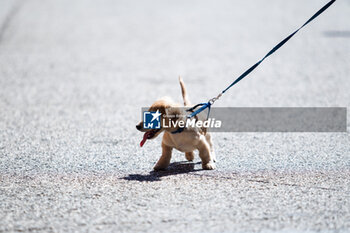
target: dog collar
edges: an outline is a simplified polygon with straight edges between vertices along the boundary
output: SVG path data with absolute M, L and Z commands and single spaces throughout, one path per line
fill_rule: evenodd
M 175 134 L 183 132 L 183 130 L 186 128 L 182 127 L 179 127 L 178 129 L 172 132 L 171 133 L 171 134 Z
M 185 127 L 179 127 L 178 129 L 172 132 L 171 133 L 171 134 L 175 134 L 180 133 L 184 131 Z M 186 111 L 191 112 L 192 112 L 193 115 L 193 109 L 194 109 L 200 105 L 197 105 L 191 108 L 186 110 Z M 196 119 L 197 121 L 198 119 L 196 115 L 194 115 Z M 189 115 L 188 115 L 189 118 L 194 117 Z

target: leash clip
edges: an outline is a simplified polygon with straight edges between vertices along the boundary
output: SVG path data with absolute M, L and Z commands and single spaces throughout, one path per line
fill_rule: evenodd
M 207 102 L 211 105 L 222 96 L 222 94 L 221 92 L 218 96 L 212 98 Z

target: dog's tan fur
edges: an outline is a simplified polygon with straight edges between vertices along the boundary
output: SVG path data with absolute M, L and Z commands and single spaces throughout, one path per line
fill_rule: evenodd
M 194 150 L 199 150 L 199 156 L 202 161 L 202 168 L 208 170 L 215 169 L 215 157 L 210 133 L 204 128 L 185 128 L 183 132 L 174 134 L 170 133 L 178 129 L 172 127 L 170 128 L 161 128 L 151 139 L 155 138 L 162 132 L 164 132 L 162 143 L 162 154 L 155 166 L 153 170 L 163 170 L 167 168 L 170 163 L 173 148 L 185 153 L 185 156 L 188 161 L 193 161 L 194 157 Z M 188 114 L 181 109 L 179 104 L 175 103 L 169 98 L 163 98 L 152 104 L 148 111 L 155 111 L 159 110 L 162 118 L 172 117 L 169 119 L 164 119 L 168 122 L 169 120 L 175 122 L 181 119 L 177 116 L 185 116 Z M 184 84 L 181 78 L 179 78 L 183 98 L 185 106 L 191 106 L 187 96 L 187 92 Z M 147 130 L 143 128 L 143 122 L 140 122 L 136 127 L 139 131 L 146 132 Z

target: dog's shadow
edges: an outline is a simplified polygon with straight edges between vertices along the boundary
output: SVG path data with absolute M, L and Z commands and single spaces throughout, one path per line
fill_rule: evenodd
M 177 162 L 171 163 L 167 169 L 168 170 L 160 171 L 152 171 L 148 174 L 145 175 L 141 174 L 130 174 L 127 176 L 122 178 L 122 179 L 131 181 L 148 182 L 160 181 L 162 177 L 188 173 L 200 171 L 203 169 L 195 169 L 195 165 L 197 164 L 201 164 L 201 162 L 193 163 L 191 163 L 183 161 L 184 162 Z

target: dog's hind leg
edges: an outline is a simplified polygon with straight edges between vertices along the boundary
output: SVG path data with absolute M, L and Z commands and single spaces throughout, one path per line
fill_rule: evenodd
M 162 144 L 162 154 L 160 158 L 156 164 L 154 168 L 154 170 L 164 170 L 169 166 L 172 154 L 172 150 L 173 148 L 168 146 L 163 143 Z
M 211 156 L 210 147 L 205 138 L 204 140 L 200 140 L 202 141 L 198 144 L 199 155 L 202 161 L 202 168 L 205 170 L 210 170 L 215 169 L 215 164 L 212 157 Z
M 193 161 L 194 159 L 194 152 L 185 152 L 185 156 L 188 161 Z

